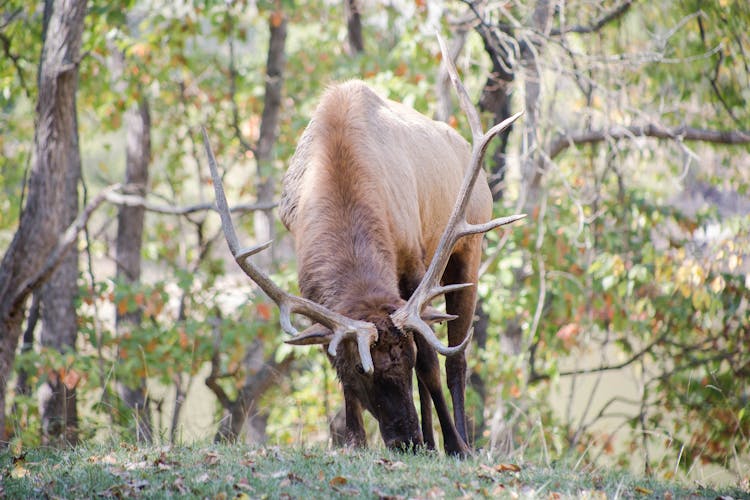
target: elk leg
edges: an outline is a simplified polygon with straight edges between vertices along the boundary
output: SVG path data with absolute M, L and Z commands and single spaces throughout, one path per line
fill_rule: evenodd
M 449 345 L 454 346 L 460 344 L 464 339 L 473 321 L 476 301 L 476 286 L 446 294 L 446 312 L 459 317 L 448 323 L 448 337 Z M 448 387 L 451 395 L 456 428 L 463 440 L 468 443 L 466 428 L 465 403 L 465 393 L 467 366 L 465 354 L 460 354 L 446 359 L 446 374 Z M 477 244 L 469 244 L 464 247 L 462 252 L 457 252 L 450 257 L 443 278 L 444 284 L 467 283 L 476 283 L 478 268 L 481 257 L 481 240 L 474 237 Z
M 444 448 L 447 453 L 459 455 L 468 455 L 470 450 L 465 441 L 459 434 L 455 426 L 442 391 L 442 386 L 440 378 L 440 368 L 436 351 L 420 336 L 416 334 L 415 339 L 417 346 L 416 372 L 418 377 L 420 392 L 420 402 L 422 398 L 422 386 L 426 389 L 434 403 L 443 434 Z M 423 413 L 423 434 L 427 435 L 424 429 L 425 418 Z M 425 395 L 424 400 L 429 401 Z M 430 427 L 430 435 L 433 432 Z M 432 441 L 434 447 L 434 437 Z
M 420 401 L 421 425 L 425 447 L 430 450 L 435 450 L 435 444 L 434 433 L 432 425 L 432 407 L 429 390 L 418 376 L 418 385 Z
M 366 436 L 362 416 L 362 409 L 361 404 L 357 398 L 344 386 L 344 400 L 345 410 L 346 442 L 348 446 L 366 448 Z

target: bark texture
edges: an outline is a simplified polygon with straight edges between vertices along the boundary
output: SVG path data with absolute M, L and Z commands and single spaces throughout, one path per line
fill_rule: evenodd
M 6 393 L 25 314 L 27 299 L 32 290 L 27 284 L 34 278 L 57 243 L 59 236 L 65 228 L 63 216 L 67 202 L 65 186 L 74 167 L 70 161 L 79 154 L 72 151 L 77 147 L 75 109 L 75 95 L 77 87 L 79 57 L 86 7 L 86 0 L 48 0 L 45 5 L 45 35 L 39 67 L 38 88 L 38 99 L 36 111 L 35 153 L 29 178 L 28 197 L 20 219 L 19 227 L 0 264 L 0 432 L 6 442 L 9 434 L 5 424 L 5 409 Z
M 143 99 L 126 113 L 126 176 L 125 181 L 129 194 L 144 197 L 146 192 L 151 151 L 150 130 L 151 126 L 149 108 L 146 100 Z M 145 208 L 141 206 L 121 206 L 118 211 L 118 228 L 116 245 L 117 279 L 126 283 L 136 283 L 140 281 L 141 273 L 141 252 L 145 213 Z M 140 379 L 135 386 L 118 382 L 118 392 L 122 400 L 132 412 L 132 421 L 129 426 L 133 428 L 137 441 L 152 442 L 152 425 L 145 379 Z M 116 320 L 117 334 L 121 335 L 140 324 L 142 315 L 140 310 L 123 314 L 117 313 Z
M 270 38 L 267 59 L 264 105 L 261 121 L 259 138 L 255 150 L 259 181 L 257 185 L 257 203 L 272 205 L 275 189 L 271 173 L 273 154 L 273 147 L 277 139 L 283 86 L 283 74 L 285 63 L 285 47 L 287 32 L 287 18 L 283 15 L 273 16 L 269 22 Z M 264 210 L 259 210 L 254 213 L 254 228 L 257 241 L 269 241 L 274 239 L 274 232 L 275 219 L 271 208 Z M 273 248 L 271 252 L 256 256 L 264 266 L 270 265 L 271 261 L 262 262 L 263 255 L 269 255 L 269 259 L 273 259 Z
M 78 328 L 76 301 L 78 293 L 77 281 L 79 269 L 79 254 L 74 248 L 63 259 L 48 281 L 41 287 L 41 309 L 42 327 L 40 339 L 43 347 L 62 353 L 75 351 Z M 40 392 L 40 408 L 42 431 L 42 444 L 57 446 L 77 444 L 78 422 L 76 388 L 78 378 L 75 372 L 63 370 L 49 371 L 47 380 Z M 60 231 L 74 221 L 78 212 L 78 188 L 81 177 L 81 162 L 78 144 L 76 109 L 73 105 L 73 126 L 70 132 L 70 138 L 73 142 L 70 152 L 69 164 L 63 188 L 64 192 L 60 216 L 62 225 Z

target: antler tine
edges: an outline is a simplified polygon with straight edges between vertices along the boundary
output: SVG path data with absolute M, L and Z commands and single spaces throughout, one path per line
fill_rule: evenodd
M 469 285 L 464 284 L 441 287 L 440 280 L 449 259 L 451 251 L 461 237 L 471 234 L 482 233 L 497 227 L 514 222 L 526 216 L 521 214 L 495 219 L 485 224 L 470 224 L 466 218 L 466 209 L 470 195 L 478 177 L 489 142 L 498 134 L 508 127 L 524 113 L 519 112 L 491 128 L 487 133 L 483 132 L 478 113 L 461 81 L 451 60 L 442 37 L 438 33 L 437 37 L 448 72 L 458 95 L 461 108 L 467 116 L 473 134 L 471 161 L 466 173 L 451 215 L 429 266 L 419 285 L 406 304 L 391 315 L 393 323 L 401 329 L 411 329 L 418 332 L 440 353 L 450 356 L 463 352 L 468 342 L 469 334 L 459 346 L 446 347 L 437 338 L 432 330 L 421 317 L 420 313 L 431 300 L 438 296 Z
M 364 372 L 373 373 L 374 367 L 370 352 L 370 344 L 377 339 L 377 329 L 373 324 L 352 319 L 334 312 L 312 301 L 288 293 L 279 287 L 259 268 L 249 261 L 248 257 L 270 246 L 270 242 L 246 249 L 241 249 L 225 195 L 222 181 L 206 130 L 202 128 L 203 139 L 214 186 L 217 209 L 220 215 L 225 238 L 236 262 L 247 276 L 253 281 L 276 303 L 280 310 L 280 323 L 284 331 L 293 336 L 292 343 L 296 339 L 304 338 L 304 331 L 301 335 L 291 323 L 291 313 L 301 314 L 333 331 L 330 339 L 329 352 L 332 356 L 336 356 L 336 347 L 344 338 L 354 338 L 357 342 Z
M 458 97 L 460 106 L 466 115 L 472 132 L 473 142 L 477 142 L 478 139 L 484 135 L 479 115 L 472 103 L 471 99 L 465 87 L 461 81 L 454 63 L 450 56 L 450 53 L 441 35 L 436 31 L 437 40 L 439 44 L 442 56 L 442 60 L 445 65 Z

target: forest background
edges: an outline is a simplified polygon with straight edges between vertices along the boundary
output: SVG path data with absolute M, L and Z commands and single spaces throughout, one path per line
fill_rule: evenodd
M 469 133 L 441 66 L 435 29 L 446 37 L 462 77 L 490 125 L 522 109 L 525 117 L 495 144 L 486 162 L 498 216 L 523 210 L 530 216 L 522 226 L 487 235 L 475 340 L 470 353 L 469 410 L 474 446 L 505 456 L 519 455 L 549 461 L 571 457 L 585 465 L 616 464 L 667 477 L 748 485 L 750 474 L 750 263 L 750 38 L 750 7 L 745 1 L 522 1 L 327 0 L 303 2 L 1 1 L 0 6 L 0 247 L 4 255 L 0 270 L 0 428 L 3 442 L 23 447 L 107 439 L 168 443 L 210 439 L 295 444 L 336 443 L 342 400 L 335 375 L 320 350 L 283 345 L 275 307 L 237 271 L 223 241 L 200 135 L 205 125 L 225 174 L 228 194 L 246 243 L 275 239 L 272 254 L 258 259 L 286 289 L 296 289 L 292 242 L 274 215 L 280 178 L 322 90 L 331 82 L 361 77 L 382 93 Z M 376 426 L 368 422 L 372 445 L 378 446 Z

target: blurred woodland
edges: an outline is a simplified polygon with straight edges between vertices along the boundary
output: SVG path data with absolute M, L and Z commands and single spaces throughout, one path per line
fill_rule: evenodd
M 337 443 L 342 397 L 334 372 L 320 349 L 284 345 L 276 307 L 236 268 L 222 235 L 200 135 L 205 125 L 222 169 L 235 220 L 246 243 L 275 240 L 270 253 L 256 257 L 285 289 L 296 290 L 294 246 L 275 213 L 281 176 L 322 90 L 331 82 L 360 77 L 390 97 L 470 134 L 440 60 L 436 30 L 446 39 L 464 81 L 488 126 L 524 109 L 512 130 L 494 141 L 486 162 L 498 217 L 520 211 L 530 214 L 524 223 L 487 235 L 467 400 L 474 448 L 548 462 L 566 458 L 582 464 L 614 464 L 668 477 L 748 483 L 750 472 L 750 6 L 746 0 L 569 0 L 448 0 L 170 1 L 0 0 L 0 390 L 0 440 L 29 447 L 105 439 L 161 443 L 211 439 L 307 445 Z

